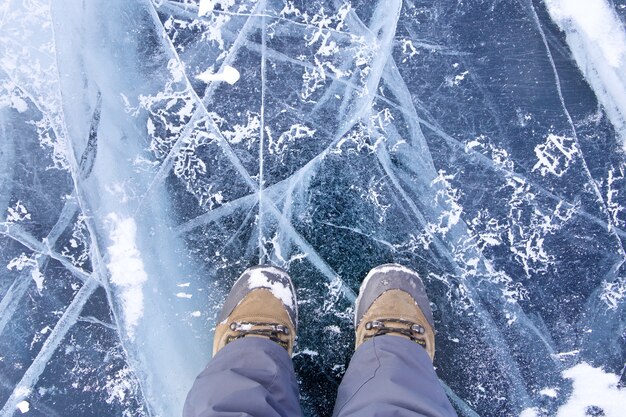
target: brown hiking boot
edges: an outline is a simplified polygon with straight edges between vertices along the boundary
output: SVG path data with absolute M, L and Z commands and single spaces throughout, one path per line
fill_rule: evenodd
M 418 274 L 409 268 L 396 264 L 385 264 L 371 270 L 362 283 L 356 305 L 355 323 L 356 327 L 356 348 L 370 338 L 381 335 L 392 335 L 404 337 L 417 343 L 425 348 L 432 361 L 435 351 L 434 324 L 428 298 L 423 284 Z
M 258 266 L 247 269 L 233 286 L 223 306 L 214 335 L 213 356 L 227 344 L 235 340 L 246 337 L 258 337 L 270 339 L 285 348 L 291 357 L 295 340 L 297 324 L 297 306 L 295 292 L 292 282 L 288 274 L 279 268 L 268 266 Z

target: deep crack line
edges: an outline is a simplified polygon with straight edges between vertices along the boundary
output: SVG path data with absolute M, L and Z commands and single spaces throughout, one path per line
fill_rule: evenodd
M 267 47 L 266 30 L 266 23 L 265 16 L 261 17 L 262 27 L 262 42 L 261 65 L 261 98 L 259 144 L 259 168 L 258 191 L 258 238 L 259 260 L 260 265 L 264 264 L 267 257 L 264 242 L 264 202 L 264 153 L 265 131 L 265 111 L 266 81 L 267 72 L 266 63 L 266 51 Z
M 54 251 L 24 230 L 20 225 L 5 222 L 0 224 L 1 227 L 0 234 L 4 235 L 21 244 L 34 252 L 51 258 L 59 262 L 74 276 L 84 282 L 88 280 L 90 276 L 86 271 L 73 265 L 70 260 Z
M 174 144 L 164 159 L 150 184 L 140 200 L 136 212 L 139 211 L 143 202 L 155 187 L 163 182 L 173 167 L 175 159 L 183 145 L 189 140 L 195 128 L 196 123 L 201 121 L 203 117 L 208 116 L 209 128 L 217 133 L 219 145 L 224 149 L 223 141 L 226 141 L 210 116 L 207 106 L 210 102 L 219 82 L 215 81 L 208 84 L 202 100 L 193 88 L 181 59 L 159 18 L 154 4 L 150 2 L 150 13 L 155 27 L 160 29 L 161 35 L 168 49 L 182 70 L 186 86 L 197 106 L 192 116 L 185 126 Z M 222 63 L 218 72 L 223 72 L 224 68 L 232 64 L 241 46 L 251 29 L 253 20 L 251 15 L 246 21 Z M 240 173 L 243 166 L 232 150 L 225 149 L 226 154 Z M 261 8 L 265 9 L 266 0 L 260 0 L 255 7 L 254 12 Z
M 385 52 L 393 42 L 393 36 L 399 16 L 399 3 L 395 2 L 397 7 L 384 10 L 384 6 L 379 3 L 378 8 L 378 14 L 383 13 L 387 20 L 381 18 L 379 23 L 381 30 L 381 43 L 383 48 L 388 47 L 375 56 L 366 84 L 368 93 L 354 102 L 352 115 L 340 127 L 338 133 L 331 144 L 323 151 L 305 165 L 293 179 L 297 181 L 301 180 L 310 169 L 318 167 L 322 160 L 343 135 L 347 132 L 371 111 L 372 102 L 376 94 L 377 88 L 380 82 L 388 56 Z M 287 235 L 303 250 L 308 254 L 308 259 L 312 261 L 313 265 L 320 270 L 329 281 L 333 282 L 338 276 L 313 248 L 283 215 L 272 202 L 264 202 L 265 207 L 276 219 L 281 227 L 285 229 Z M 253 193 L 258 194 L 258 185 L 251 177 L 211 118 L 209 118 L 209 128 L 217 137 L 220 146 L 236 169 Z M 342 280 L 342 293 L 352 302 L 355 298 L 354 293 Z M 390 15 L 393 19 L 393 25 L 388 27 L 383 24 L 388 21 Z M 203 106 L 206 105 L 194 94 L 195 99 Z
M 495 164 L 493 160 L 474 149 L 465 149 L 465 144 L 454 138 L 442 131 L 440 127 L 418 116 L 415 112 L 408 109 L 402 104 L 397 103 L 376 93 L 375 98 L 387 104 L 393 108 L 401 112 L 410 120 L 415 122 L 412 126 L 417 126 L 419 131 L 419 125 L 422 125 L 429 130 L 434 133 L 456 149 L 461 149 L 460 155 L 466 158 L 475 157 L 477 161 L 483 164 L 489 168 L 501 173 L 506 176 L 512 176 L 517 177 L 527 182 L 547 197 L 555 201 L 561 201 L 568 208 L 573 208 L 576 206 L 569 202 L 564 198 L 555 194 L 523 174 L 507 170 Z M 612 227 L 620 237 L 626 239 L 626 232 L 614 225 L 609 224 L 601 219 L 578 208 L 576 215 L 588 219 L 600 226 L 606 228 Z M 281 53 L 268 48 L 267 53 L 268 57 L 281 62 L 285 62 L 311 69 L 316 68 L 311 64 L 296 60 Z M 327 77 L 332 80 L 350 87 L 354 90 L 362 93 L 364 90 L 359 86 L 346 80 L 337 77 L 329 73 Z M 260 53 L 262 47 L 256 43 L 246 40 L 243 45 L 251 51 Z M 393 75 L 398 71 L 387 68 L 385 70 L 384 80 Z M 300 170 L 292 174 L 296 175 L 300 173 Z
M 0 417 L 10 417 L 14 415 L 18 404 L 28 396 L 40 378 L 53 355 L 69 331 L 78 320 L 81 312 L 83 308 L 91 296 L 99 286 L 99 280 L 92 274 L 76 295 L 65 311 L 44 343 L 41 349 L 22 377 L 13 390 L 0 412 Z
M 566 106 L 565 100 L 562 91 L 560 78 L 544 31 L 536 11 L 531 0 L 527 3 L 532 13 L 532 15 L 542 39 L 553 73 L 555 79 L 557 92 L 563 109 L 571 129 L 575 143 L 580 153 L 580 156 L 584 171 L 603 211 L 607 218 L 607 223 L 609 226 L 609 232 L 616 240 L 618 249 L 623 259 L 626 259 L 626 253 L 621 240 L 615 231 L 615 227 L 612 223 L 610 214 L 607 206 L 595 180 L 592 175 L 582 151 L 575 126 L 572 118 Z
M 504 339 L 498 330 L 489 312 L 483 309 L 479 302 L 480 300 L 478 292 L 473 286 L 467 288 L 473 293 L 471 298 L 476 301 L 476 309 L 480 314 L 482 322 L 488 334 L 488 338 L 499 346 L 505 346 L 505 348 L 498 349 L 494 352 L 504 375 L 506 375 L 506 363 L 513 367 L 508 369 L 513 375 L 508 378 L 512 386 L 511 390 L 521 398 L 512 398 L 517 408 L 522 409 L 527 408 L 532 403 L 525 388 L 521 374 L 512 357 L 506 349 Z M 446 245 L 435 238 L 435 243 L 439 243 L 439 250 L 443 249 L 443 253 L 448 255 L 451 266 L 458 272 L 460 272 L 460 268 L 456 261 L 448 251 Z M 366 34 L 370 31 L 353 11 L 348 14 L 355 24 L 355 29 L 360 31 Z M 379 160 L 388 167 L 387 171 L 388 175 L 394 175 L 391 171 L 390 162 L 387 154 L 378 152 L 378 155 L 383 156 Z M 432 165 L 432 158 L 430 158 L 430 151 L 422 136 L 420 150 L 427 153 L 430 165 Z M 411 199 L 406 195 L 405 200 L 409 205 L 413 204 L 415 214 L 419 217 L 423 217 Z M 389 84 L 393 86 L 396 77 L 391 76 L 391 80 L 385 79 Z M 398 180 L 395 185 L 401 187 Z M 389 60 L 393 59 L 389 53 Z M 378 149 L 385 148 L 379 145 Z M 400 78 L 399 74 L 395 74 Z
M 23 270 L 5 293 L 0 302 L 0 336 L 15 313 L 22 299 L 28 290 L 32 279 L 30 275 L 27 271 Z M 31 256 L 31 260 L 36 261 L 39 269 L 48 259 L 48 255 L 40 251 L 54 247 L 58 239 L 70 224 L 71 220 L 78 210 L 75 200 L 72 198 L 66 202 L 56 223 L 50 231 L 44 241 L 46 245 L 37 246 L 36 255 Z M 36 239 L 32 236 L 27 239 L 21 238 L 27 243 L 31 244 L 36 243 Z M 10 238 L 17 241 L 16 236 Z M 20 240 L 20 244 L 25 245 Z M 56 255 L 60 257 L 63 255 Z

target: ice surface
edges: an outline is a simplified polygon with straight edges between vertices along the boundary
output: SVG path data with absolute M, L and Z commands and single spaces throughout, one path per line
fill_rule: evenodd
M 622 405 L 626 340 L 626 285 L 624 240 L 626 236 L 624 132 L 624 58 L 620 43 L 626 19 L 625 1 L 594 0 L 591 12 L 575 1 L 501 0 L 475 2 L 230 0 L 226 1 L 4 0 L 0 10 L 0 416 L 36 416 L 179 416 L 187 390 L 210 356 L 212 330 L 229 287 L 248 266 L 267 262 L 288 270 L 296 286 L 300 311 L 299 336 L 294 359 L 305 414 L 330 416 L 338 384 L 353 352 L 352 312 L 359 285 L 372 267 L 394 261 L 419 271 L 430 295 L 438 334 L 435 364 L 446 391 L 460 415 L 555 415 L 571 405 L 595 414 Z M 602 395 L 586 396 L 579 386 L 591 377 Z

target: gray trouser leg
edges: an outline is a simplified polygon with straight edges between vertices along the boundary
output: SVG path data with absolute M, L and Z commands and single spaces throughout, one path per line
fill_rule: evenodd
M 403 417 L 452 417 L 456 414 L 440 384 L 428 354 L 421 346 L 405 338 L 387 335 L 375 337 L 363 343 L 355 352 L 339 389 L 333 417 L 380 417 L 386 416 Z
M 302 415 L 299 403 L 297 383 L 291 359 L 285 349 L 270 340 L 253 337 L 247 337 L 230 343 L 220 350 L 197 378 L 187 397 L 183 413 L 183 417 L 225 417 L 229 416 L 272 417 L 297 417 Z

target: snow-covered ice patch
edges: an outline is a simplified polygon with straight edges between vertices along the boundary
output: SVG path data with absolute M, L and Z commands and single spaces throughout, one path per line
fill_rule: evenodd
M 196 74 L 196 78 L 208 84 L 209 83 L 219 81 L 224 81 L 233 86 L 240 78 L 240 73 L 236 68 L 226 65 L 222 72 L 214 73 L 211 68 L 197 75 Z
M 544 388 L 540 392 L 539 391 L 540 395 L 546 396 L 552 398 L 556 398 L 557 396 L 557 389 L 553 388 Z
M 339 326 L 335 325 L 329 325 L 324 327 L 324 331 L 331 333 L 340 334 L 341 334 L 341 330 Z
M 619 67 L 626 55 L 626 35 L 615 12 L 606 0 L 545 0 L 552 17 L 560 26 L 573 25 L 599 48 L 609 64 L 614 67 Z
M 318 356 L 319 356 L 319 352 L 308 349 L 304 349 L 300 351 L 295 353 L 294 353 L 293 357 L 295 357 L 301 355 L 305 355 L 313 357 Z
M 7 207 L 7 214 L 6 221 L 10 223 L 19 222 L 25 220 L 31 220 L 31 215 L 23 204 L 19 200 L 15 203 L 15 207 Z
M 28 106 L 27 102 L 20 97 L 18 96 L 14 96 L 12 97 L 11 98 L 11 106 L 15 109 L 20 113 L 24 113 L 28 108 Z
M 15 258 L 11 259 L 7 265 L 7 269 L 21 271 L 25 268 L 31 268 L 31 276 L 33 280 L 36 284 L 38 292 L 41 293 L 43 289 L 44 281 L 45 277 L 41 272 L 39 268 L 39 263 L 37 262 L 37 258 L 39 255 L 32 257 L 28 257 L 23 253 Z
M 192 294 L 187 293 L 183 292 L 180 292 L 176 294 L 177 299 L 178 298 L 184 298 L 188 299 L 192 298 Z
M 554 175 L 560 177 L 568 170 L 579 150 L 574 139 L 563 136 L 559 136 L 554 134 L 549 134 L 545 143 L 536 146 L 534 151 L 538 160 L 531 170 L 533 171 L 540 170 L 542 177 L 549 173 Z
M 112 243 L 108 248 L 109 260 L 107 266 L 111 274 L 110 279 L 111 283 L 117 287 L 120 292 L 126 330 L 129 337 L 134 339 L 134 331 L 143 315 L 143 285 L 148 279 L 140 253 L 136 245 L 136 237 L 137 227 L 133 218 L 123 218 L 114 213 L 110 213 L 106 218 L 110 228 L 109 236 Z
M 201 17 L 206 15 L 210 13 L 214 10 L 216 5 L 220 5 L 223 10 L 227 10 L 235 4 L 235 0 L 200 0 L 198 11 L 198 15 Z
M 26 413 L 30 410 L 30 406 L 29 402 L 24 400 L 25 401 L 22 401 L 17 404 L 17 408 L 22 414 Z
M 519 416 L 520 417 L 539 417 L 539 409 L 535 407 L 531 407 L 533 408 L 527 408 L 522 411 Z
M 607 0 L 544 0 L 551 18 L 566 35 L 567 42 L 579 68 L 594 91 L 621 139 L 626 150 L 626 79 L 623 75 L 626 71 L 626 32 L 620 19 L 613 7 Z
M 557 354 L 552 354 L 550 355 L 553 359 L 564 360 L 568 359 L 579 354 L 581 350 L 572 350 L 572 351 L 556 353 Z
M 590 415 L 586 412 L 592 407 L 603 410 L 601 415 L 607 417 L 619 417 L 624 416 L 624 410 L 626 410 L 626 389 L 618 387 L 619 380 L 619 376 L 604 371 L 600 368 L 595 368 L 586 363 L 581 363 L 563 372 L 562 374 L 564 378 L 571 379 L 573 384 L 573 391 L 566 403 L 559 408 L 557 417 L 584 417 Z

